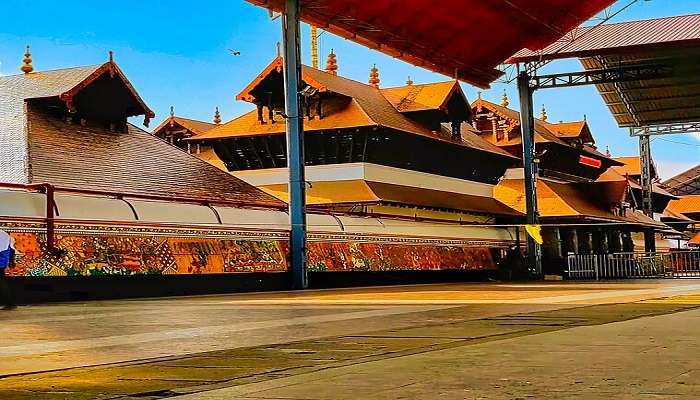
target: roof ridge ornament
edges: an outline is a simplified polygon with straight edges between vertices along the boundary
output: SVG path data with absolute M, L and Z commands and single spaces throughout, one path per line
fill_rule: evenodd
M 337 63 L 337 59 L 333 49 L 331 49 L 331 50 L 327 57 L 325 69 L 326 72 L 335 75 L 337 75 L 337 71 L 338 67 Z
M 20 70 L 26 74 L 28 74 L 34 71 L 34 68 L 32 64 L 32 56 L 30 51 L 30 47 L 31 46 L 27 45 L 23 60 L 23 64 L 20 69 Z
M 214 117 L 213 120 L 214 124 L 218 125 L 222 122 L 221 117 L 218 106 L 215 109 Z
M 411 79 L 410 75 L 409 75 L 406 82 L 406 85 L 411 86 L 409 85 L 413 85 L 414 82 Z
M 546 109 L 544 104 L 542 104 L 540 119 L 545 122 L 546 122 L 548 117 Z
M 170 128 L 172 128 L 174 127 L 174 116 L 175 118 L 174 106 L 171 105 L 170 108 L 170 124 L 169 122 Z
M 375 64 L 373 64 L 373 66 L 370 71 L 369 80 L 368 82 L 370 86 L 372 86 L 376 88 L 379 88 L 380 79 L 379 78 L 379 71 Z
M 504 88 L 502 96 L 501 103 L 500 105 L 504 107 L 508 107 L 509 105 L 509 101 L 507 93 L 505 89 Z

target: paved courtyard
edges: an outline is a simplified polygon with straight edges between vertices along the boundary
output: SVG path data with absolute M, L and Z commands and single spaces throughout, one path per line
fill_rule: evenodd
M 600 283 L 450 284 L 329 290 L 35 305 L 0 313 L 0 399 L 285 399 L 308 400 L 335 399 L 515 399 L 538 398 L 694 399 L 700 397 L 700 330 L 700 280 L 667 280 Z

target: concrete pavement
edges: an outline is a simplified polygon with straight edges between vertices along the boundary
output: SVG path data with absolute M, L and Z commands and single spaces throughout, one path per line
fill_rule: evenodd
M 0 399 L 100 399 L 159 398 L 208 399 L 253 398 L 261 399 L 440 398 L 597 398 L 615 393 L 626 396 L 692 396 L 697 388 L 692 382 L 700 363 L 693 360 L 697 335 L 693 328 L 700 315 L 695 309 L 700 303 L 700 281 L 669 280 L 596 284 L 566 283 L 538 284 L 474 284 L 432 285 L 122 301 L 36 305 L 0 315 Z M 641 368 L 654 364 L 663 368 Z

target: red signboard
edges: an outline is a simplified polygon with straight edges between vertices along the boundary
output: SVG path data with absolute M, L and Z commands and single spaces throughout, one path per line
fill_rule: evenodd
M 590 167 L 599 168 L 602 166 L 602 161 L 598 159 L 593 158 L 581 155 L 579 161 L 580 164 L 585 165 Z

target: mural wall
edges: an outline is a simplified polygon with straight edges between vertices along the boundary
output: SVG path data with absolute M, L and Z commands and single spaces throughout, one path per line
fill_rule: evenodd
M 16 267 L 8 271 L 11 276 L 95 276 L 99 275 L 244 273 L 249 272 L 283 272 L 287 270 L 288 243 L 278 234 L 259 235 L 260 237 L 237 237 L 233 234 L 210 237 L 194 232 L 193 237 L 158 234 L 128 234 L 108 233 L 90 234 L 89 229 L 84 233 L 56 234 L 56 246 L 63 251 L 61 255 L 48 255 L 46 251 L 46 237 L 43 232 L 35 232 L 19 229 L 9 229 L 10 234 L 15 238 L 18 257 Z M 309 269 L 313 271 L 368 271 L 453 269 L 470 270 L 495 269 L 495 263 L 487 246 L 476 247 L 449 244 L 442 245 L 417 241 L 410 244 L 389 242 L 385 239 L 380 243 L 354 241 L 350 236 L 340 241 L 313 241 L 308 244 L 308 257 Z

